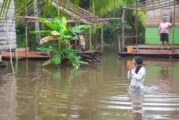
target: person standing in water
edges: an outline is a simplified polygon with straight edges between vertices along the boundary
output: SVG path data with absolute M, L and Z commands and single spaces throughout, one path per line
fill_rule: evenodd
M 143 61 L 142 57 L 138 56 L 134 57 L 133 61 L 133 65 L 129 67 L 128 73 L 127 75 L 129 80 L 130 78 L 131 82 L 129 88 L 130 90 L 135 91 L 140 91 L 140 92 L 144 91 L 144 87 L 143 83 L 144 85 L 145 73 L 145 69 L 143 65 Z
M 162 20 L 162 21 L 159 26 L 160 40 L 162 43 L 162 47 L 164 48 L 165 43 L 168 47 L 169 50 L 169 31 L 168 30 L 170 26 L 171 26 L 173 25 L 169 22 L 167 22 L 165 16 Z

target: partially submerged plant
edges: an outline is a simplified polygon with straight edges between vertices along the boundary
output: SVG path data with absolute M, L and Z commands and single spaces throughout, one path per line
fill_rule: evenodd
M 70 48 L 69 46 L 70 40 L 72 40 L 73 37 L 79 34 L 89 27 L 88 25 L 81 25 L 70 28 L 67 28 L 67 21 L 65 17 L 62 17 L 61 21 L 58 17 L 55 17 L 53 21 L 54 22 L 51 22 L 43 18 L 40 18 L 40 21 L 44 24 L 50 29 L 48 30 L 42 31 L 38 31 L 38 33 L 47 33 L 48 35 L 41 39 L 40 42 L 41 46 L 38 48 L 37 49 L 41 51 L 45 51 L 49 52 L 52 56 L 51 58 L 43 63 L 43 65 L 46 65 L 52 63 L 57 64 L 61 64 L 63 59 L 68 59 L 71 64 L 74 68 L 78 68 L 81 64 L 88 64 L 85 62 L 80 60 L 82 59 L 77 54 L 79 51 L 75 49 Z M 37 31 L 36 32 L 37 34 Z

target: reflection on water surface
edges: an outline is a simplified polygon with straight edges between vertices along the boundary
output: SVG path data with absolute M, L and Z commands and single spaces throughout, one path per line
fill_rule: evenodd
M 127 78 L 127 67 L 130 63 L 131 58 L 118 58 L 116 53 L 108 49 L 104 54 L 101 62 L 96 64 L 84 66 L 77 70 L 70 68 L 60 68 L 55 66 L 41 67 L 42 61 L 20 61 L 15 64 L 16 73 L 12 79 L 10 64 L 7 62 L 8 67 L 0 70 L 0 111 L 0 120 L 4 120 L 8 118 L 10 112 L 10 117 L 14 120 L 120 120 L 174 120 L 179 119 L 179 76 L 179 63 L 161 59 L 157 60 L 149 59 L 145 59 L 146 76 L 145 83 L 145 90 L 144 94 L 135 93 L 131 94 L 128 93 L 128 87 L 130 82 Z

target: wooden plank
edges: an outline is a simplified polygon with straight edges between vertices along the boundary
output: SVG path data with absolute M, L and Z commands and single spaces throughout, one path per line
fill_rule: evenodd
M 147 29 L 148 28 L 152 28 L 157 27 L 160 25 L 156 24 L 146 24 Z
M 147 17 L 146 16 L 147 20 L 151 20 L 149 19 L 154 20 L 152 19 L 157 20 L 161 20 L 161 18 L 160 17 L 150 16 L 151 17 Z
M 152 19 L 154 20 L 150 19 L 150 21 L 148 18 L 146 21 L 146 24 L 158 24 L 159 25 L 161 21 L 156 19 Z
M 157 24 L 146 24 L 146 27 L 149 28 L 158 28 L 159 25 Z
M 150 25 L 158 25 L 159 27 L 160 21 L 154 20 L 156 21 L 147 21 L 149 20 L 145 21 L 148 23 L 145 24 Z
M 2 45 L 4 46 L 0 46 L 0 50 L 8 50 L 9 49 L 9 45 Z M 14 49 L 18 46 L 16 44 L 11 44 L 11 49 Z
M 135 49 L 133 50 L 133 54 L 144 54 L 157 55 L 165 55 L 178 54 L 179 56 L 179 49 L 174 49 L 174 52 L 172 52 L 172 48 L 168 49 Z
M 140 50 L 135 50 L 134 49 L 133 54 L 142 54 L 155 55 L 167 55 L 172 54 L 172 51 L 171 50 L 163 49 L 154 50 L 152 49 L 138 49 Z
M 159 18 L 147 18 L 146 21 L 159 21 L 160 23 L 161 19 Z
M 130 54 L 124 51 L 120 52 L 119 51 L 119 56 L 123 57 L 130 56 L 140 55 L 141 56 L 148 56 L 154 58 L 152 59 L 159 58 L 171 58 L 169 57 L 175 58 L 179 58 L 179 54 L 175 53 L 171 53 L 167 54 L 168 53 L 160 54 L 161 53 L 157 54 L 152 54 L 154 53 L 151 53 L 155 51 L 151 51 L 147 53 L 130 53 Z
M 147 18 L 151 19 L 155 18 L 160 19 L 161 18 L 160 15 L 148 16 L 150 15 L 146 16 Z
M 135 49 L 162 49 L 162 46 L 160 45 L 133 45 L 132 47 Z M 174 45 L 175 50 L 176 49 L 179 49 L 179 45 L 177 46 L 178 45 Z M 172 46 L 170 44 L 169 48 L 170 46 L 170 50 Z
M 47 53 L 46 52 L 32 51 L 28 51 L 27 49 L 27 58 L 32 59 L 48 59 L 49 57 Z M 26 52 L 25 48 L 19 48 L 18 47 L 17 52 L 18 59 L 25 59 L 26 57 Z M 87 54 L 85 55 L 92 54 L 100 54 L 100 53 L 94 50 L 88 50 L 90 51 L 85 51 L 77 53 L 80 55 L 81 54 Z M 2 53 L 2 58 L 10 58 L 10 52 L 4 51 Z M 12 53 L 12 57 L 15 58 L 14 53 L 13 51 Z
M 148 17 L 146 21 L 150 21 L 159 22 L 160 24 L 161 19 L 154 18 L 152 19 L 148 19 Z

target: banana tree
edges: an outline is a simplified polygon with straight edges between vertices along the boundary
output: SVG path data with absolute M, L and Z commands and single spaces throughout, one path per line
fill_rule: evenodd
M 46 65 L 50 63 L 59 64 L 61 64 L 63 59 L 68 59 L 73 67 L 76 68 L 77 68 L 81 65 L 79 64 L 87 64 L 86 62 L 82 61 L 81 62 L 80 56 L 76 55 L 79 51 L 75 49 L 70 48 L 68 44 L 69 44 L 73 37 L 87 29 L 90 26 L 86 25 L 81 25 L 70 28 L 67 27 L 67 21 L 65 17 L 63 17 L 60 19 L 57 17 L 55 17 L 53 21 L 54 22 L 51 22 L 43 18 L 40 18 L 40 22 L 42 22 L 48 29 L 44 31 L 36 31 L 36 33 L 45 33 L 48 35 L 46 36 L 40 40 L 40 42 L 41 46 L 37 49 L 41 51 L 46 51 L 52 54 L 52 58 L 51 58 L 43 63 L 43 65 Z

